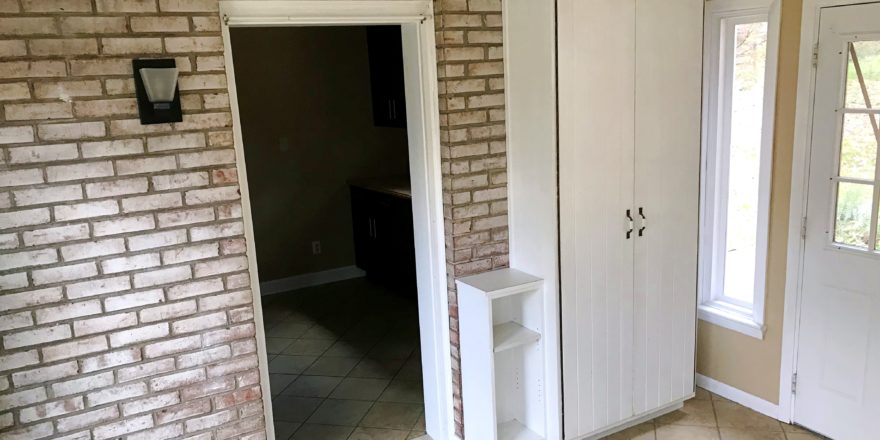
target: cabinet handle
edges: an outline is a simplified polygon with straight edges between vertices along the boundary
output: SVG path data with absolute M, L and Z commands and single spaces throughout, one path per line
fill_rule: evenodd
M 626 212 L 627 228 L 626 235 L 626 239 L 628 240 L 630 239 L 634 229 L 634 222 L 633 218 L 631 214 L 631 210 L 627 208 Z
M 369 218 L 368 216 L 368 234 L 371 239 L 373 237 L 372 218 Z
M 389 120 L 393 120 L 394 119 L 393 114 L 393 110 L 392 108 L 393 104 L 393 100 L 389 99 L 388 102 L 388 114 Z
M 641 218 L 641 226 L 638 232 L 638 236 L 641 237 L 644 235 L 644 231 L 646 230 L 647 226 L 647 219 L 643 207 L 639 207 L 639 215 Z
M 396 104 L 396 100 L 392 100 L 391 102 L 392 106 L 392 119 L 395 120 L 397 119 Z
M 378 239 L 378 231 L 377 224 L 375 219 L 372 220 L 373 228 L 373 237 L 374 239 Z

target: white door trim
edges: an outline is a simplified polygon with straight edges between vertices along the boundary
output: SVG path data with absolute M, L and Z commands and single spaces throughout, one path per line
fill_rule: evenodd
M 794 405 L 791 379 L 796 371 L 802 278 L 804 243 L 801 230 L 807 210 L 807 204 L 813 111 L 816 69 L 813 64 L 813 54 L 819 38 L 819 17 L 822 8 L 869 3 L 876 2 L 869 0 L 803 0 L 798 76 L 794 147 L 793 152 L 788 244 L 784 309 L 783 335 L 782 339 L 779 400 L 779 421 L 788 422 L 793 421 Z
M 253 297 L 264 408 L 268 438 L 275 439 L 274 433 L 266 347 L 252 219 L 230 37 L 229 26 L 280 26 L 376 24 L 402 24 L 405 70 L 414 220 L 423 376 L 427 433 L 434 439 L 455 438 L 454 429 L 445 246 L 442 201 L 442 180 L 440 164 L 439 99 L 436 72 L 436 52 L 432 2 L 428 0 L 287 1 L 269 0 L 220 0 L 220 16 L 228 26 L 222 26 L 226 67 L 233 123 L 235 149 L 242 197 L 242 206 Z

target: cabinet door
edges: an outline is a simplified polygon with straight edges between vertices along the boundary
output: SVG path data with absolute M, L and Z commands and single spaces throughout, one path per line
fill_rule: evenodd
M 628 223 L 625 213 L 633 207 L 635 0 L 559 0 L 558 5 L 560 226 L 563 393 L 565 439 L 579 438 L 632 416 L 633 238 L 627 238 Z
M 369 272 L 373 271 L 378 260 L 376 257 L 375 244 L 373 237 L 374 224 L 373 205 L 371 201 L 371 192 L 355 187 L 350 187 L 351 196 L 352 220 L 355 256 L 355 263 L 357 267 L 365 271 Z
M 636 414 L 647 412 L 691 394 L 694 389 L 694 359 L 701 116 L 701 92 L 703 0 L 637 0 L 636 16 L 635 173 L 635 210 L 641 208 L 647 219 L 647 225 L 636 222 L 637 230 L 646 225 L 643 235 L 635 239 L 635 327 L 634 404 Z
M 384 26 L 368 26 L 367 31 L 372 102 L 374 125 L 381 127 L 406 127 L 405 95 L 403 64 L 403 55 L 401 29 L 400 25 L 388 25 Z

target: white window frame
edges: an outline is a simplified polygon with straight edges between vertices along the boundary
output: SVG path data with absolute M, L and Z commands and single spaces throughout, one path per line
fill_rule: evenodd
M 700 304 L 697 311 L 700 319 L 762 340 L 765 332 L 764 318 L 770 199 L 771 188 L 780 12 L 780 0 L 706 0 L 704 45 L 703 126 L 701 185 L 699 285 Z M 766 21 L 768 25 L 768 34 L 766 54 L 759 187 L 757 245 L 755 264 L 755 282 L 752 305 L 739 302 L 723 296 L 724 251 L 726 230 L 727 180 L 730 137 L 730 104 L 733 67 L 724 62 L 733 56 L 733 46 L 728 43 L 734 25 Z

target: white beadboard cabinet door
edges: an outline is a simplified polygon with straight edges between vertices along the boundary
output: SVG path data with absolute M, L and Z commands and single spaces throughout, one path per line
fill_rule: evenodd
M 626 419 L 632 415 L 633 327 L 633 236 L 627 239 L 626 211 L 633 208 L 634 136 L 635 0 L 558 0 L 558 38 L 560 226 L 560 248 L 564 432 L 566 438 L 575 438 Z
M 703 0 L 636 0 L 635 153 L 635 210 L 641 209 L 648 221 L 643 225 L 637 215 L 636 231 L 645 226 L 643 234 L 635 239 L 635 271 L 634 408 L 636 415 L 646 413 L 694 394 L 694 372 L 700 160 Z
M 701 109 L 702 33 L 702 0 L 558 0 L 557 17 L 559 127 L 560 265 L 564 439 L 592 437 L 644 416 L 668 410 L 694 393 L 694 366 Z M 627 239 L 627 210 L 633 218 L 633 233 Z

